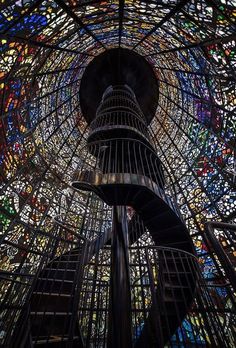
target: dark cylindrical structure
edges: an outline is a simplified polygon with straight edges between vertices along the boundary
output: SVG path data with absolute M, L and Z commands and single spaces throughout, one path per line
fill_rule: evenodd
M 113 224 L 111 240 L 112 242 L 109 320 L 108 341 L 109 348 L 150 347 L 162 347 L 174 333 L 187 313 L 188 307 L 191 303 L 195 287 L 195 280 L 187 261 L 179 261 L 172 258 L 160 253 L 158 259 L 159 266 L 156 290 L 153 280 L 153 300 L 147 317 L 137 338 L 133 331 L 131 318 L 133 311 L 131 304 L 131 295 L 128 253 L 128 228 L 126 206 L 131 206 L 149 231 L 153 242 L 156 246 L 175 247 L 188 253 L 193 251 L 192 241 L 182 220 L 178 209 L 164 189 L 165 183 L 162 166 L 151 140 L 145 118 L 133 92 L 127 85 L 109 86 L 104 93 L 100 104 L 97 109 L 96 116 L 90 125 L 90 130 L 85 153 L 88 165 L 80 170 L 77 181 L 72 184 L 76 189 L 90 190 L 97 194 L 104 202 L 113 207 Z M 136 243 L 142 234 L 133 231 L 131 238 L 132 243 Z M 187 273 L 183 275 L 183 267 Z
M 90 126 L 91 130 L 88 139 L 88 147 L 90 152 L 98 158 L 98 165 L 103 174 L 113 173 L 120 174 L 128 173 L 148 177 L 160 187 L 163 188 L 164 184 L 163 172 L 160 161 L 154 150 L 149 134 L 146 120 L 133 92 L 129 86 L 125 85 L 109 86 L 104 93 L 100 104 L 97 110 L 96 117 Z
M 112 243 L 112 257 L 111 264 L 112 262 L 111 273 L 111 297 L 109 315 L 109 320 L 108 347 L 113 348 L 128 348 L 132 346 L 132 334 L 131 311 L 131 303 L 130 282 L 129 271 L 128 248 L 129 244 L 128 237 L 128 229 L 126 208 L 123 206 L 114 206 L 113 209 Z
M 160 162 L 153 149 L 147 127 L 146 120 L 131 88 L 126 85 L 120 86 L 111 86 L 107 88 L 103 95 L 102 100 L 97 110 L 95 120 L 90 124 L 91 130 L 88 139 L 88 147 L 90 152 L 97 157 L 98 167 L 103 174 L 112 175 L 126 175 L 124 174 L 146 177 L 153 181 L 157 185 L 163 187 L 164 183 L 162 170 Z M 114 205 L 113 210 L 112 245 L 110 305 L 109 318 L 108 347 L 113 348 L 128 348 L 132 346 L 131 298 L 128 253 L 128 227 L 126 210 L 125 206 Z M 123 201 L 124 194 L 118 187 L 117 194 L 111 198 L 115 203 L 119 204 L 119 200 Z

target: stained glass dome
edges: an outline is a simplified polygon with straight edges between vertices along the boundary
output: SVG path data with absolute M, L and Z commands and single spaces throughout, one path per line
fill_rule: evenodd
M 79 90 L 84 71 L 92 60 L 107 50 L 115 48 L 123 48 L 133 51 L 143 57 L 153 70 L 159 85 L 157 110 L 149 126 L 158 154 L 166 171 L 167 190 L 173 193 L 196 246 L 206 277 L 211 277 L 214 267 L 203 240 L 205 221 L 233 222 L 236 215 L 235 184 L 236 78 L 236 4 L 234 0 L 176 0 L 138 1 L 57 0 L 53 1 L 32 0 L 2 1 L 0 19 L 1 45 L 0 84 L 1 115 L 0 122 L 0 210 L 1 254 L 0 265 L 4 275 L 0 295 L 3 302 L 10 298 L 18 306 L 28 293 L 27 283 L 31 282 L 30 276 L 24 281 L 24 273 L 34 276 L 53 247 L 56 234 L 55 220 L 61 221 L 75 231 L 86 225 L 86 238 L 91 238 L 110 224 L 110 210 L 93 195 L 75 192 L 71 187 L 74 174 L 84 160 L 83 151 L 87 138 L 89 127 L 81 111 Z M 73 240 L 73 233 L 64 230 L 65 238 Z M 9 320 L 8 313 L 6 308 L 3 316 Z M 97 214 L 96 218 L 91 219 L 94 210 Z

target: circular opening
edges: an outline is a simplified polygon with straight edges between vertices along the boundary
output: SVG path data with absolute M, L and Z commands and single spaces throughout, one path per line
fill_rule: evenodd
M 158 102 L 158 81 L 152 68 L 145 58 L 133 51 L 126 49 L 117 48 L 106 51 L 94 58 L 86 68 L 81 81 L 80 90 L 80 102 L 82 113 L 89 125 L 95 117 L 97 108 L 105 91 L 113 86 L 124 85 L 128 86 L 133 91 L 145 117 L 148 123 L 151 121 L 155 114 Z

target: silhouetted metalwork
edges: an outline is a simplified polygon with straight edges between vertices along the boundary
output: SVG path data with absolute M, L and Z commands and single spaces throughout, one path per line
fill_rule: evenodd
M 204 226 L 207 221 L 234 223 L 236 214 L 235 183 L 235 10 L 234 1 L 199 0 L 187 1 L 102 2 L 98 1 L 2 1 L 0 21 L 1 42 L 0 103 L 1 114 L 0 123 L 0 281 L 1 318 L 0 323 L 0 344 L 4 346 L 20 345 L 16 338 L 23 323 L 27 324 L 22 331 L 26 343 L 29 337 L 29 300 L 39 277 L 47 266 L 61 266 L 59 256 L 77 250 L 81 254 L 80 246 L 90 245 L 92 258 L 86 261 L 83 269 L 80 258 L 83 281 L 79 299 L 79 317 L 74 316 L 69 329 L 64 332 L 64 343 L 73 336 L 76 344 L 100 346 L 106 341 L 109 320 L 110 238 L 112 211 L 95 193 L 71 190 L 70 183 L 76 179 L 75 170 L 94 168 L 95 159 L 86 147 L 89 125 L 81 111 L 79 91 L 83 74 L 93 58 L 108 52 L 112 48 L 134 50 L 135 54 L 143 56 L 151 67 L 158 82 L 159 91 L 154 92 L 158 104 L 156 113 L 148 127 L 155 152 L 161 160 L 165 175 L 165 199 L 168 205 L 176 201 L 186 224 L 194 244 L 198 259 L 196 266 L 201 272 L 192 307 L 167 346 L 235 346 L 234 331 L 234 292 L 226 268 L 233 268 L 235 264 L 235 239 L 231 228 L 213 227 L 213 234 L 222 249 L 219 255 L 206 237 Z M 134 337 L 139 337 L 147 321 L 151 303 L 155 304 L 157 297 L 149 295 L 159 268 L 147 258 L 141 247 L 147 247 L 148 258 L 154 245 L 153 238 L 141 219 L 131 208 L 127 207 L 129 235 L 133 251 L 129 250 L 131 285 L 131 301 Z M 132 127 L 143 133 L 141 144 L 145 139 L 143 125 L 136 121 Z M 75 322 L 79 324 L 80 332 L 71 330 Z M 40 312 L 37 302 L 41 297 L 35 296 L 35 310 Z M 118 66 L 122 67 L 122 56 L 117 54 Z M 59 344 L 60 338 L 54 336 L 54 344 Z M 165 252 L 155 250 L 163 259 Z M 138 70 L 134 76 L 146 76 Z M 161 326 L 154 323 L 156 332 Z M 159 332 L 160 345 L 164 342 Z M 167 195 L 173 198 L 167 202 Z
M 228 294 L 228 315 L 233 316 L 234 299 L 232 289 L 225 284 L 207 284 L 202 275 L 194 250 L 192 242 L 175 201 L 165 190 L 165 176 L 162 164 L 156 154 L 144 117 L 133 92 L 128 86 L 110 86 L 104 93 L 95 118 L 90 127 L 86 145 L 80 150 L 79 157 L 82 161 L 74 175 L 73 187 L 80 192 L 97 196 L 97 200 L 113 207 L 113 216 L 107 211 L 111 225 L 106 225 L 104 230 L 90 240 L 86 226 L 86 213 L 78 233 L 76 226 L 65 224 L 63 215 L 53 218 L 53 226 L 58 229 L 58 238 L 53 237 L 52 252 L 42 265 L 33 281 L 15 330 L 15 339 L 7 338 L 12 345 L 25 347 L 34 346 L 99 347 L 181 347 L 188 344 L 201 347 L 207 342 L 212 346 L 222 346 L 231 347 L 234 340 L 234 324 L 228 320 L 227 329 L 219 319 L 220 302 L 217 296 L 212 297 L 212 290 L 218 286 Z M 88 195 L 84 205 L 88 208 L 95 200 L 90 200 Z M 103 209 L 101 217 L 105 221 L 106 211 L 98 204 L 97 209 Z M 219 224 L 215 226 L 226 228 L 225 224 Z M 212 243 L 213 251 L 220 255 Z M 191 337 L 185 337 L 187 329 Z M 218 268 L 230 267 L 225 264 Z M 87 221 L 94 218 L 88 215 Z M 194 319 L 190 318 L 194 312 Z M 97 214 L 96 208 L 93 214 Z

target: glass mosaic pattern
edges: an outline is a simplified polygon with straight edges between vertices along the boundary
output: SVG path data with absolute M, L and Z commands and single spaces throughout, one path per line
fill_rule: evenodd
M 206 279 L 213 280 L 220 273 L 209 254 L 204 239 L 204 223 L 209 220 L 233 222 L 236 215 L 235 184 L 236 87 L 236 0 L 209 0 L 109 1 L 65 0 L 46 1 L 36 0 L 0 1 L 0 27 L 0 106 L 1 110 L 0 127 L 0 264 L 1 270 L 0 295 L 4 308 L 1 320 L 10 325 L 19 314 L 34 275 L 45 263 L 48 258 L 72 247 L 76 237 L 55 221 L 61 221 L 90 240 L 110 225 L 110 210 L 93 195 L 73 191 L 70 186 L 75 171 L 81 166 L 88 128 L 80 109 L 79 93 L 80 81 L 85 68 L 94 57 L 110 48 L 121 47 L 136 51 L 150 63 L 159 81 L 159 104 L 150 128 L 158 153 L 166 169 L 169 188 L 174 191 L 177 201 L 197 249 Z M 9 315 L 9 307 L 16 303 L 14 315 Z M 4 338 L 6 330 L 0 327 L 0 338 Z M 60 243 L 54 246 L 59 235 Z M 188 332 L 187 318 L 184 324 Z

